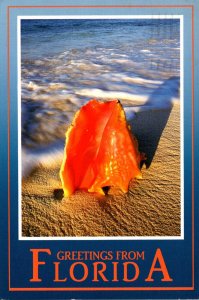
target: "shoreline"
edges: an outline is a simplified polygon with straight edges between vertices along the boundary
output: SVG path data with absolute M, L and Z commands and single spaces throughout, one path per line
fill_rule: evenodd
M 104 196 L 93 194 L 83 191 L 76 191 L 72 196 L 59 200 L 55 195 L 55 190 L 61 189 L 61 183 L 59 177 L 60 162 L 58 161 L 50 166 L 41 164 L 32 172 L 30 176 L 23 180 L 22 187 L 22 223 L 23 237 L 54 236 L 128 236 L 180 236 L 181 213 L 180 200 L 180 103 L 174 103 L 172 110 L 168 109 L 160 109 L 136 113 L 136 115 L 131 124 L 134 133 L 138 139 L 140 151 L 145 152 L 147 157 L 146 166 L 142 166 L 142 171 L 143 179 L 132 181 L 129 187 L 129 191 L 126 195 L 116 188 L 111 188 L 108 195 Z

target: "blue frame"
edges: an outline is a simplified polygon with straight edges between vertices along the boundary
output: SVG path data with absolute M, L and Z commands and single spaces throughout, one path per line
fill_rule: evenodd
M 199 90 L 197 85 L 199 81 L 198 48 L 198 40 L 194 38 L 199 36 L 199 19 L 193 16 L 199 13 L 199 2 L 187 0 L 175 1 L 162 0 L 146 1 L 139 0 L 125 1 L 106 1 L 78 0 L 74 1 L 70 0 L 48 1 L 49 6 L 74 6 L 71 8 L 67 7 L 57 8 L 41 8 L 33 6 L 47 6 L 45 0 L 33 1 L 14 0 L 12 1 L 2 1 L 0 5 L 0 18 L 1 22 L 0 31 L 1 40 L 0 59 L 2 68 L 1 77 L 0 102 L 1 100 L 0 119 L 1 155 L 0 200 L 0 237 L 1 241 L 0 254 L 0 297 L 7 299 L 47 299 L 80 298 L 128 298 L 132 299 L 189 298 L 193 299 L 199 296 L 198 289 L 199 267 L 197 252 L 199 244 L 198 228 L 199 210 L 199 196 L 197 183 L 198 175 L 198 159 L 197 154 L 199 147 L 199 123 L 197 114 L 199 107 Z M 159 15 L 176 14 L 184 16 L 184 142 L 184 183 L 184 240 L 132 240 L 120 241 L 116 240 L 92 241 L 74 240 L 70 241 L 40 240 L 35 241 L 31 240 L 24 241 L 18 240 L 18 189 L 18 110 L 17 87 L 17 16 L 36 15 L 84 15 L 90 15 L 133 15 L 154 14 Z M 125 283 L 104 283 L 102 287 L 122 287 L 124 290 L 69 290 L 58 291 L 21 290 L 28 288 L 56 287 L 71 288 L 100 287 L 100 285 L 92 283 L 90 276 L 82 285 L 71 282 L 55 284 L 49 278 L 53 278 L 52 269 L 48 269 L 48 274 L 42 283 L 33 283 L 29 282 L 32 272 L 31 248 L 49 248 L 54 255 L 61 249 L 74 250 L 106 250 L 117 249 L 145 251 L 146 255 L 146 261 L 143 265 L 139 279 L 131 285 L 135 290 L 125 289 Z M 175 279 L 171 282 L 148 283 L 144 281 L 148 274 L 154 254 L 157 248 L 161 249 L 173 279 Z M 48 260 L 49 266 L 53 261 L 53 254 Z M 89 4 L 103 7 L 88 8 Z M 10 190 L 8 178 L 9 169 L 10 167 Z M 147 290 L 152 287 L 156 287 L 156 290 Z M 10 144 L 7 140 L 10 132 Z M 91 267 L 91 262 L 88 262 L 88 267 Z M 80 4 L 81 8 L 74 8 Z M 32 6 L 22 8 L 18 6 Z M 127 8 L 121 8 L 127 4 Z M 195 280 L 193 278 L 193 267 Z M 104 7 L 109 5 L 109 9 Z M 10 261 L 10 271 L 8 266 Z M 117 8 L 112 6 L 121 6 Z

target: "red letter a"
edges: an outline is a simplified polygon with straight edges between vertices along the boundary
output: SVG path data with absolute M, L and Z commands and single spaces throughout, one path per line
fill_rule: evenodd
M 172 280 L 174 279 L 170 278 L 164 259 L 161 250 L 158 248 L 155 254 L 154 259 L 152 263 L 152 264 L 148 277 L 144 280 L 148 282 L 154 281 L 154 279 L 152 277 L 153 273 L 156 272 L 162 272 L 163 276 L 164 277 L 160 280 L 163 281 L 174 281 Z M 160 266 L 159 267 L 155 267 L 155 266 L 158 260 Z

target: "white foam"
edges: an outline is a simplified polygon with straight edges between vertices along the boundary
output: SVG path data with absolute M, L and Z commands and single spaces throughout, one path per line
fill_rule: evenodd
M 161 85 L 157 88 L 156 89 L 152 95 L 148 96 L 148 98 L 145 105 L 141 106 L 141 105 L 136 107 L 130 106 L 124 108 L 126 114 L 127 120 L 132 120 L 130 119 L 134 118 L 135 114 L 142 111 L 154 110 L 161 109 L 169 109 L 174 102 L 179 102 L 180 98 L 179 97 L 179 79 L 178 77 L 174 77 L 167 80 Z
M 140 52 L 145 53 L 150 53 L 152 51 L 144 49 L 142 50 L 140 50 Z
M 110 54 L 116 56 L 121 57 L 129 57 L 125 54 L 122 54 L 112 53 Z
M 110 61 L 117 63 L 118 63 L 122 64 L 125 63 L 123 64 L 130 63 L 130 60 L 128 59 L 124 59 L 120 58 L 122 59 L 113 59 Z
M 52 90 L 56 90 L 65 89 L 68 87 L 64 84 L 62 83 L 50 83 L 48 88 Z
M 123 80 L 124 81 L 130 83 L 132 83 L 141 85 L 150 84 L 155 85 L 159 85 L 163 83 L 163 81 L 158 80 L 154 80 L 146 79 L 139 77 L 130 77 L 126 76 L 122 78 Z
M 24 148 L 22 148 L 22 177 L 27 177 L 36 167 L 41 166 L 49 168 L 52 168 L 58 165 L 60 165 L 63 159 L 63 149 L 64 149 L 63 145 L 57 146 L 59 145 L 57 145 L 53 146 L 44 148 L 43 149 L 38 151 L 38 150 L 34 152 L 33 150 L 31 151 Z
M 39 89 L 39 86 L 31 81 L 30 81 L 27 86 L 28 89 L 31 90 L 35 90 Z
M 77 95 L 91 97 L 95 98 L 110 99 L 129 100 L 134 102 L 138 102 L 139 105 L 141 105 L 145 104 L 148 98 L 148 95 L 141 95 L 133 94 L 126 92 L 105 91 L 100 89 L 79 89 L 81 90 L 77 90 L 76 93 Z

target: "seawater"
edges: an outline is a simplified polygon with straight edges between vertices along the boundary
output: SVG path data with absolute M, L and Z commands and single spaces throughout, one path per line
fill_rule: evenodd
M 21 49 L 22 131 L 22 144 L 24 151 L 31 151 L 36 153 L 42 149 L 49 150 L 53 144 L 55 149 L 64 142 L 66 129 L 78 109 L 89 100 L 93 98 L 106 100 L 113 99 L 119 99 L 126 110 L 127 118 L 133 118 L 135 113 L 142 109 L 152 109 L 160 107 L 167 107 L 173 99 L 179 99 L 180 53 L 180 21 L 176 19 L 160 19 L 90 20 L 44 19 L 42 20 L 21 20 Z

